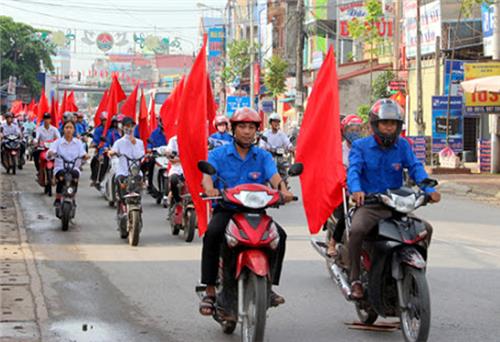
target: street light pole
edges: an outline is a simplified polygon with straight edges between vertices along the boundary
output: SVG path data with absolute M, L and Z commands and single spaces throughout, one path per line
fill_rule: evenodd
M 254 86 L 255 82 L 254 77 L 255 79 L 254 68 L 255 59 L 254 42 L 254 18 L 253 14 L 254 10 L 254 4 L 253 0 L 249 0 L 249 9 L 248 13 L 250 26 L 250 107 L 254 109 L 255 95 Z

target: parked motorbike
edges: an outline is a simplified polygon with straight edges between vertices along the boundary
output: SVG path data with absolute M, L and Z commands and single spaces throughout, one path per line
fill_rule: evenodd
M 403 334 L 406 341 L 413 342 L 427 341 L 430 328 L 430 295 L 426 277 L 427 245 L 425 241 L 427 232 L 422 221 L 409 214 L 429 202 L 426 193 L 417 188 L 403 187 L 395 190 L 389 190 L 385 193 L 367 196 L 365 204 L 382 204 L 393 211 L 393 217 L 381 220 L 364 242 L 361 257 L 361 279 L 365 293 L 363 299 L 354 302 L 359 320 L 365 324 L 373 324 L 379 316 L 386 317 L 399 317 Z M 341 244 L 337 243 L 338 256 L 335 260 L 326 255 L 327 244 L 314 238 L 311 242 L 313 246 L 326 260 L 328 270 L 332 278 L 339 287 L 347 300 L 351 301 L 351 290 L 349 282 L 349 252 L 347 246 L 352 218 L 355 208 L 349 208 L 346 217 L 346 230 Z M 427 179 L 419 186 L 424 187 L 435 187 L 438 181 Z
M 143 185 L 140 171 L 141 161 L 143 157 L 136 159 L 130 158 L 125 155 L 120 155 L 126 158 L 128 167 L 129 175 L 124 182 L 120 183 L 117 191 L 119 191 L 118 199 L 117 220 L 121 238 L 125 240 L 128 236 L 128 241 L 131 246 L 137 246 L 139 242 L 140 230 L 141 232 L 143 226 L 142 217 L 141 193 Z
M 62 159 L 63 163 L 64 176 L 64 180 L 62 192 L 63 196 L 61 200 L 60 205 L 56 206 L 55 210 L 56 216 L 61 220 L 63 232 L 68 230 L 70 220 L 75 217 L 76 210 L 76 206 L 75 197 L 77 189 L 78 184 L 78 180 L 73 177 L 72 172 L 75 168 L 76 162 L 83 158 L 79 157 L 69 161 L 63 157 L 58 155 L 57 157 Z
M 198 225 L 197 218 L 193 201 L 186 184 L 183 179 L 178 184 L 181 201 L 174 204 L 169 210 L 168 218 L 171 228 L 172 235 L 178 235 L 181 229 L 183 232 L 183 237 L 186 242 L 191 242 L 193 239 Z
M 8 174 L 12 169 L 12 174 L 16 175 L 16 165 L 18 162 L 20 152 L 21 144 L 21 140 L 19 136 L 15 135 L 9 135 L 4 137 L 2 143 L 1 150 L 2 148 L 1 158 L 2 164 Z
M 223 190 L 220 197 L 204 198 L 208 200 L 216 200 L 223 206 L 228 204 L 237 211 L 227 226 L 225 234 L 225 240 L 221 247 L 221 255 L 215 312 L 213 317 L 222 327 L 224 333 L 230 334 L 235 330 L 237 323 L 241 323 L 241 341 L 263 341 L 264 337 L 266 321 L 266 312 L 270 305 L 271 275 L 269 256 L 275 252 L 279 243 L 279 236 L 277 227 L 270 216 L 266 215 L 266 208 L 277 207 L 283 204 L 279 192 L 264 185 L 258 184 L 243 184 L 235 187 Z M 216 171 L 212 165 L 204 161 L 200 161 L 197 166 L 204 174 L 215 175 Z M 295 176 L 301 174 L 303 168 L 302 164 L 294 164 L 289 171 L 289 176 Z M 201 285 L 195 289 L 201 299 L 205 293 L 206 286 Z
M 46 141 L 38 144 L 36 149 L 41 151 L 39 158 L 39 163 L 38 182 L 40 186 L 44 188 L 44 193 L 48 195 L 48 196 L 52 196 L 52 181 L 54 165 L 54 160 L 47 160 L 47 153 L 50 148 L 52 144 L 55 140 L 49 140 L 51 141 Z
M 152 183 L 153 190 L 152 195 L 155 199 L 157 204 L 163 204 L 163 207 L 167 208 L 167 198 L 169 190 L 168 169 L 169 161 L 167 157 L 163 155 L 164 147 L 153 148 L 153 153 L 152 158 L 154 158 L 155 165 L 153 177 L 153 185 Z

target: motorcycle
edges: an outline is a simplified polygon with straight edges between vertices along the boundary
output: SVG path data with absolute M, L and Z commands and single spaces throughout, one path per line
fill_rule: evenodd
M 115 172 L 117 168 L 118 160 L 117 158 L 110 158 L 109 162 L 110 166 L 105 175 L 100 185 L 99 189 L 107 201 L 110 207 L 115 207 L 117 200 L 117 192 L 116 185 Z M 99 167 L 103 167 L 103 162 L 101 158 Z
M 54 165 L 54 160 L 47 160 L 47 155 L 48 151 L 55 140 L 49 140 L 51 141 L 46 141 L 38 144 L 36 148 L 37 150 L 41 151 L 39 158 L 39 163 L 38 182 L 40 186 L 44 188 L 44 193 L 48 195 L 48 196 L 52 196 L 52 181 Z
M 279 235 L 277 227 L 270 216 L 266 215 L 266 208 L 278 207 L 283 204 L 279 192 L 264 185 L 258 184 L 243 184 L 232 188 L 225 188 L 220 197 L 205 197 L 205 200 L 217 200 L 223 206 L 228 204 L 237 211 L 227 225 L 225 233 L 225 242 L 221 247 L 221 253 L 215 310 L 213 317 L 222 327 L 224 333 L 231 334 L 235 329 L 238 322 L 241 326 L 241 341 L 264 341 L 267 309 L 270 307 L 271 271 L 269 256 L 275 252 L 279 244 Z M 204 174 L 215 175 L 216 171 L 212 165 L 204 161 L 200 161 L 197 166 Z M 302 164 L 293 164 L 290 169 L 288 175 L 293 176 L 301 175 L 303 168 Z M 205 293 L 206 286 L 200 284 L 195 290 L 201 299 Z M 219 179 L 224 184 L 225 180 Z
M 208 150 L 210 151 L 218 147 L 225 145 L 229 143 L 228 141 L 216 139 L 209 137 L 208 140 Z
M 288 152 L 285 148 L 282 147 L 276 148 L 271 147 L 267 149 L 272 155 L 277 167 L 279 175 L 284 179 L 286 177 L 288 169 L 290 166 L 290 156 Z M 267 137 L 263 135 L 262 134 L 261 139 L 267 143 L 268 141 Z M 287 186 L 289 189 L 288 182 L 284 182 Z
M 358 317 L 363 324 L 373 324 L 379 316 L 386 317 L 399 317 L 404 338 L 409 342 L 427 341 L 430 328 L 430 295 L 426 277 L 427 244 L 425 242 L 427 232 L 422 221 L 409 214 L 428 203 L 428 196 L 418 188 L 401 187 L 400 189 L 389 190 L 385 193 L 366 196 L 365 204 L 381 204 L 393 211 L 393 217 L 380 221 L 363 243 L 361 258 L 361 281 L 365 290 L 364 298 L 354 302 Z M 352 216 L 356 208 L 345 209 L 346 215 L 346 229 L 341 243 L 337 243 L 338 258 L 332 259 L 326 254 L 327 244 L 314 238 L 311 242 L 317 252 L 325 258 L 329 273 L 347 300 L 351 301 L 351 290 L 349 282 L 349 252 L 347 246 Z M 420 184 L 421 187 L 435 187 L 438 181 L 427 179 Z
M 75 217 L 76 209 L 75 197 L 78 185 L 77 180 L 75 180 L 71 172 L 71 171 L 75 169 L 75 165 L 77 161 L 82 159 L 80 156 L 70 161 L 67 160 L 61 156 L 57 156 L 63 160 L 64 180 L 62 192 L 63 196 L 60 205 L 56 206 L 55 210 L 56 216 L 61 220 L 63 232 L 68 230 L 70 220 Z
M 10 170 L 12 170 L 12 174 L 16 175 L 16 165 L 18 161 L 20 152 L 21 144 L 21 139 L 16 135 L 9 135 L 3 138 L 2 145 L 2 163 L 7 173 L 10 173 Z
M 163 204 L 163 207 L 167 208 L 167 197 L 169 190 L 168 169 L 169 161 L 166 156 L 162 156 L 164 147 L 153 148 L 153 153 L 152 158 L 154 159 L 155 165 L 153 179 L 153 185 L 152 183 L 153 190 L 152 194 L 155 199 L 157 204 Z
M 183 232 L 183 237 L 186 242 L 192 242 L 198 225 L 194 204 L 191 196 L 183 179 L 178 185 L 181 201 L 173 205 L 169 210 L 168 218 L 171 228 L 172 235 L 178 235 L 181 229 Z
M 129 158 L 125 155 L 120 155 L 126 158 L 128 167 L 129 174 L 124 182 L 119 184 L 119 188 L 116 190 L 120 192 L 117 196 L 118 200 L 117 218 L 118 228 L 120 232 L 120 237 L 125 240 L 128 236 L 128 241 L 131 246 L 137 246 L 139 242 L 140 230 L 141 232 L 143 226 L 142 217 L 141 192 L 142 190 L 142 178 L 140 171 L 141 161 L 143 157 L 136 159 Z

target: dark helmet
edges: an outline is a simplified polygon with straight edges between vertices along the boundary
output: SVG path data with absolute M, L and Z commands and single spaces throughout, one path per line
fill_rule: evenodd
M 13 113 L 11 112 L 6 112 L 4 115 L 5 119 L 10 118 L 8 117 L 13 118 Z
M 394 144 L 399 136 L 401 132 L 404 121 L 404 114 L 402 109 L 398 103 L 391 99 L 378 99 L 375 103 L 370 109 L 369 116 L 370 124 L 375 135 L 377 142 L 382 145 L 388 147 Z M 397 129 L 395 133 L 389 135 L 381 133 L 378 127 L 378 122 L 387 120 L 393 120 L 397 122 Z
M 44 121 L 46 119 L 51 119 L 51 114 L 49 112 L 45 112 L 47 113 L 44 113 L 43 117 Z
M 238 109 L 231 118 L 230 120 L 232 127 L 233 130 L 235 126 L 235 125 L 239 123 L 248 122 L 255 123 L 257 128 L 257 130 L 260 126 L 262 121 L 260 116 L 256 111 L 252 109 L 247 107 L 243 107 L 243 108 Z
M 130 125 L 135 125 L 135 123 L 133 119 L 129 117 L 125 117 L 122 121 L 122 126 L 126 126 L 132 124 Z

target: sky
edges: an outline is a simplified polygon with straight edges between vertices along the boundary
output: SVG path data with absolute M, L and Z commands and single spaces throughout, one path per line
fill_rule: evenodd
M 87 45 L 81 41 L 86 30 L 98 34 L 104 32 L 115 33 L 125 31 L 128 41 L 133 41 L 133 33 L 142 34 L 146 37 L 153 34 L 161 38 L 166 37 L 179 37 L 183 53 L 191 54 L 193 50 L 198 44 L 198 28 L 200 15 L 215 17 L 222 15 L 216 10 L 197 6 L 198 2 L 210 7 L 223 9 L 227 1 L 222 0 L 81 0 L 0 0 L 0 15 L 10 16 L 16 21 L 27 23 L 37 28 L 45 28 L 53 31 L 76 32 L 76 43 L 71 46 L 71 70 L 83 70 L 88 69 L 95 58 L 106 55 L 94 46 Z M 121 48 L 115 47 L 111 52 L 125 52 L 130 48 L 130 44 Z

